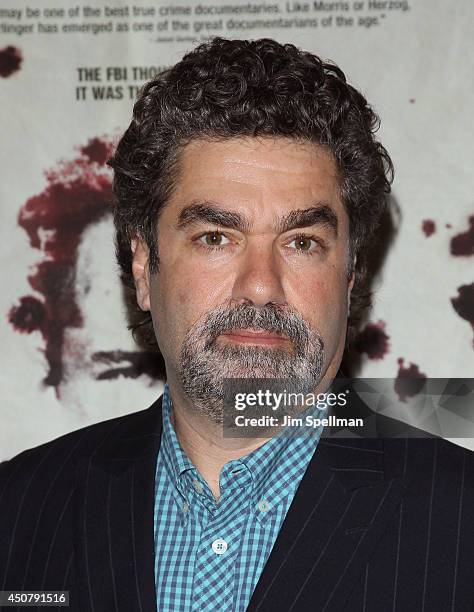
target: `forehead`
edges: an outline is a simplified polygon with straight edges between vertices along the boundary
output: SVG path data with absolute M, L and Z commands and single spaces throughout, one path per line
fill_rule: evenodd
M 213 200 L 236 206 L 251 203 L 255 206 L 272 203 L 271 209 L 310 205 L 315 201 L 325 200 L 331 204 L 336 212 L 343 210 L 339 195 L 339 182 L 337 166 L 332 153 L 326 148 L 313 143 L 282 137 L 235 137 L 224 140 L 195 140 L 186 145 L 181 152 L 178 165 L 179 171 L 172 199 L 179 206 L 189 204 L 189 198 Z

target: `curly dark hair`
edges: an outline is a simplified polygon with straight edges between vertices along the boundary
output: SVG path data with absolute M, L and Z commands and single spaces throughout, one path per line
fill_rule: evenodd
M 282 136 L 316 143 L 330 149 L 338 167 L 341 195 L 350 223 L 350 262 L 356 255 L 355 282 L 352 293 L 346 348 L 371 301 L 371 294 L 367 276 L 367 258 L 378 226 L 387 206 L 387 197 L 393 177 L 393 166 L 387 151 L 373 136 L 379 127 L 379 119 L 362 94 L 346 82 L 346 77 L 339 67 L 291 44 L 281 44 L 271 39 L 249 40 L 230 40 L 218 37 L 198 46 L 174 66 L 160 73 L 143 87 L 133 110 L 132 122 L 118 144 L 115 154 L 108 163 L 114 170 L 114 220 L 116 231 L 116 252 L 123 282 L 135 310 L 136 318 L 130 326 L 136 338 L 148 344 L 155 343 L 150 313 L 143 313 L 136 304 L 132 271 L 131 240 L 138 235 L 145 240 L 150 250 L 150 272 L 156 272 L 159 264 L 156 228 L 160 212 L 170 195 L 178 175 L 179 153 L 186 144 L 196 138 L 225 139 L 240 136 Z M 347 278 L 354 272 L 351 263 Z

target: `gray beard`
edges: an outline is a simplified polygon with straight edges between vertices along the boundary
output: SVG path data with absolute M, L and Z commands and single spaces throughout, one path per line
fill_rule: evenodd
M 310 329 L 302 317 L 294 310 L 271 304 L 261 307 L 245 303 L 232 309 L 221 307 L 209 313 L 204 319 L 194 324 L 187 333 L 181 350 L 180 369 L 182 388 L 197 412 L 218 424 L 223 424 L 224 388 L 224 379 L 241 378 L 270 378 L 289 379 L 296 382 L 294 390 L 306 394 L 312 392 L 320 383 L 324 358 L 324 342 L 318 331 Z M 222 333 L 245 328 L 260 330 L 287 335 L 293 346 L 293 350 L 260 346 L 227 345 L 223 346 L 216 344 L 216 340 Z

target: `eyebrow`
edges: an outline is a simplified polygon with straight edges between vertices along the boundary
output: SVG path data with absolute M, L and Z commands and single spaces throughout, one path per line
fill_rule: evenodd
M 217 205 L 211 202 L 194 203 L 182 209 L 178 217 L 177 228 L 183 229 L 190 225 L 198 223 L 207 223 L 244 232 L 250 230 L 250 223 L 247 217 L 240 213 L 222 209 Z M 333 233 L 336 238 L 338 234 L 338 217 L 327 202 L 319 202 L 308 208 L 293 210 L 279 219 L 274 229 L 278 233 L 282 233 L 296 229 L 318 225 L 328 227 Z

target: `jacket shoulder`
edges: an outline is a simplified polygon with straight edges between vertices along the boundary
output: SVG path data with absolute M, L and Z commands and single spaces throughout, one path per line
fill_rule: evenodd
M 150 408 L 88 426 L 65 435 L 45 444 L 25 451 L 0 465 L 0 578 L 0 582 L 15 590 L 25 585 L 32 589 L 43 590 L 42 585 L 48 585 L 48 590 L 63 590 L 62 586 L 71 567 L 76 515 L 77 474 L 83 461 L 89 462 L 111 445 L 125 446 L 128 440 L 143 440 L 152 425 L 157 422 L 161 400 L 157 400 Z
M 474 451 L 445 439 L 436 437 L 429 438 L 410 438 L 385 440 L 386 448 L 396 449 L 396 454 L 389 451 L 387 455 L 392 463 L 396 461 L 397 465 L 392 467 L 394 471 L 406 481 L 414 495 L 429 494 L 443 490 L 445 498 L 458 497 L 461 490 L 468 491 L 474 494 Z
M 48 474 L 48 478 L 54 477 L 54 473 L 59 470 L 66 473 L 75 468 L 76 460 L 93 456 L 112 435 L 134 431 L 140 429 L 140 425 L 149 418 L 151 412 L 156 410 L 162 402 L 160 397 L 153 405 L 146 409 L 90 425 L 66 434 L 48 442 L 22 452 L 10 459 L 0 463 L 0 506 L 2 497 L 12 481 L 25 483 L 34 478 L 35 474 Z

